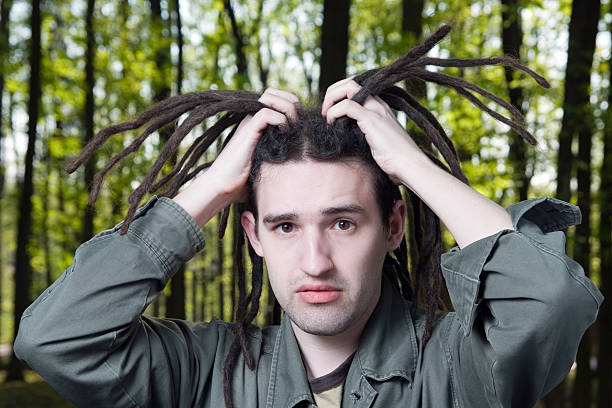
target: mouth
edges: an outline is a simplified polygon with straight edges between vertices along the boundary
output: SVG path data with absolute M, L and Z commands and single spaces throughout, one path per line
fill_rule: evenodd
M 299 287 L 297 291 L 296 291 L 301 300 L 306 303 L 315 304 L 329 303 L 339 298 L 341 293 L 341 290 L 335 287 L 329 285 L 313 284 L 306 284 Z

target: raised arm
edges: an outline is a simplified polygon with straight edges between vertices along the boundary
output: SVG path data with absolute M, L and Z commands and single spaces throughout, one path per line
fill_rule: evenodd
M 99 234 L 78 248 L 72 265 L 23 313 L 14 351 L 67 399 L 80 406 L 110 407 L 193 406 L 193 402 L 213 397 L 205 394 L 212 388 L 221 389 L 221 374 L 212 378 L 212 372 L 219 373 L 234 335 L 224 323 L 196 324 L 178 320 L 148 318 L 141 315 L 181 266 L 205 245 L 200 227 L 221 209 L 244 196 L 253 148 L 266 125 L 282 125 L 295 111 L 294 103 L 275 90 L 269 90 L 259 99 L 274 109 L 261 109 L 254 117 L 246 118 L 213 166 L 172 200 L 167 198 L 153 198 L 138 211 L 126 234 L 120 235 L 120 225 Z
M 565 237 L 560 230 L 581 222 L 578 208 L 551 198 L 521 203 L 506 210 L 439 168 L 419 149 L 395 118 L 388 106 L 377 97 L 368 97 L 362 105 L 348 99 L 359 91 L 360 86 L 349 78 L 329 88 L 323 104 L 323 113 L 330 122 L 345 115 L 356 120 L 370 146 L 374 159 L 386 173 L 412 190 L 434 211 L 450 230 L 460 247 L 443 256 L 442 269 L 455 311 L 443 320 L 451 329 L 437 329 L 451 334 L 444 337 L 444 353 L 448 353 L 447 370 L 455 373 L 454 379 L 459 395 L 467 406 L 531 407 L 566 376 L 575 357 L 580 340 L 586 328 L 594 322 L 602 296 L 595 286 L 584 274 L 580 266 L 565 255 Z
M 393 179 L 409 188 L 423 200 L 436 214 L 450 231 L 460 247 L 464 247 L 480 239 L 505 229 L 513 229 L 510 217 L 503 208 L 434 164 L 422 151 L 397 121 L 391 109 L 379 97 L 370 97 L 361 105 L 349 99 L 358 92 L 361 87 L 350 78 L 338 82 L 328 88 L 321 111 L 327 118 L 328 122 L 332 122 L 337 118 L 345 115 L 356 120 L 360 128 L 364 133 L 371 148 L 373 157 L 379 166 Z
M 270 125 L 282 125 L 297 117 L 296 108 L 300 100 L 294 95 L 285 91 L 269 88 L 259 100 L 272 109 L 264 108 L 252 117 L 248 116 L 240 124 L 235 135 L 209 169 L 175 197 L 174 201 L 186 210 L 194 219 L 198 225 L 202 226 L 217 213 L 233 202 L 238 202 L 246 199 L 247 191 L 246 183 L 250 172 L 252 156 L 256 144 L 265 128 Z

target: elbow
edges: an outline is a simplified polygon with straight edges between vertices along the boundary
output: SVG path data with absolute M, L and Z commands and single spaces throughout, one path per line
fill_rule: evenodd
M 34 369 L 39 365 L 37 362 L 43 362 L 47 360 L 44 356 L 45 350 L 44 341 L 41 335 L 35 330 L 34 331 L 30 321 L 26 318 L 21 320 L 19 329 L 13 345 L 13 349 L 16 356 L 21 360 L 25 362 Z
M 549 287 L 543 290 L 543 300 L 547 306 L 546 309 L 551 321 L 562 327 L 567 327 L 569 331 L 580 333 L 580 338 L 586 329 L 596 320 L 599 307 L 603 299 L 603 297 L 591 280 L 586 277 L 580 267 L 579 274 L 571 270 L 561 278 L 549 283 Z

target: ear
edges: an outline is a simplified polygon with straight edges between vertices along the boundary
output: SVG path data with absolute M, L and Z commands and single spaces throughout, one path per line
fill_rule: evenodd
M 244 211 L 241 215 L 241 224 L 243 228 L 247 234 L 249 241 L 251 245 L 259 257 L 263 257 L 263 252 L 261 244 L 257 236 L 256 225 L 256 221 L 254 216 L 251 211 Z
M 406 205 L 403 200 L 396 200 L 393 206 L 389 218 L 389 228 L 387 238 L 387 251 L 390 252 L 398 248 L 404 236 L 404 232 L 406 211 Z

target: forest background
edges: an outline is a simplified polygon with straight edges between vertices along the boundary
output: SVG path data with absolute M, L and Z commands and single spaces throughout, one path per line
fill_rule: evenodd
M 605 295 L 611 294 L 612 246 L 612 95 L 610 81 L 612 11 L 609 0 L 323 0 L 238 0 L 0 0 L 0 384 L 0 407 L 70 406 L 12 356 L 11 346 L 22 310 L 70 265 L 76 247 L 92 235 L 119 222 L 126 213 L 127 196 L 150 167 L 166 135 L 162 133 L 144 145 L 140 152 L 111 172 L 94 207 L 86 205 L 93 174 L 136 136 L 132 133 L 117 136 L 78 172 L 68 175 L 63 167 L 100 128 L 130 118 L 156 101 L 181 93 L 209 89 L 246 89 L 261 92 L 269 86 L 293 91 L 305 101 L 317 101 L 328 85 L 344 77 L 391 62 L 444 23 L 452 22 L 454 31 L 429 54 L 442 57 L 484 57 L 505 54 L 515 56 L 551 81 L 551 89 L 541 89 L 530 78 L 501 67 L 447 69 L 507 99 L 526 114 L 527 124 L 539 142 L 533 147 L 448 89 L 416 83 L 404 84 L 436 115 L 457 147 L 465 174 L 476 189 L 504 206 L 532 197 L 550 195 L 580 205 L 584 223 L 568 230 L 568 253 L 578 260 Z M 147 314 L 207 321 L 214 316 L 231 320 L 236 304 L 236 288 L 231 257 L 234 228 L 229 228 L 224 241 L 216 237 L 217 217 L 203 229 L 209 245 L 177 274 L 160 298 L 147 310 Z M 582 341 L 577 360 L 566 380 L 540 403 L 539 407 L 612 407 L 612 315 L 605 301 L 598 319 Z M 279 320 L 273 297 L 265 287 L 257 323 L 265 324 Z M 445 234 L 447 248 L 454 244 L 449 234 Z

